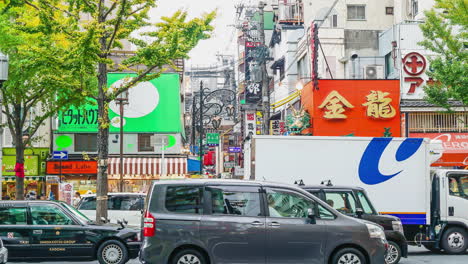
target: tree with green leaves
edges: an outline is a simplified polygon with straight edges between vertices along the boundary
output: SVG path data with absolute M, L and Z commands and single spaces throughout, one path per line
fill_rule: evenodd
M 425 13 L 426 17 L 426 22 L 420 25 L 425 38 L 420 44 L 437 55 L 430 58 L 431 71 L 427 71 L 428 76 L 434 80 L 424 87 L 427 96 L 427 100 L 431 103 L 450 109 L 449 101 L 454 100 L 461 101 L 465 106 L 468 105 L 468 52 L 467 48 L 468 38 L 468 0 L 436 0 L 435 8 Z
M 79 39 L 81 48 L 94 60 L 96 68 L 95 75 L 97 82 L 97 87 L 89 96 L 97 101 L 98 109 L 98 133 L 97 137 L 98 147 L 97 204 L 96 222 L 101 223 L 103 218 L 107 218 L 107 197 L 108 189 L 107 172 L 109 127 L 110 123 L 108 112 L 109 108 L 109 103 L 122 93 L 141 82 L 149 81 L 158 77 L 169 67 L 177 68 L 173 61 L 177 59 L 187 58 L 190 51 L 197 45 L 200 40 L 208 38 L 210 33 L 213 29 L 211 23 L 215 17 L 215 12 L 209 13 L 200 18 L 188 19 L 186 12 L 177 11 L 171 16 L 163 17 L 161 22 L 151 23 L 149 16 L 149 11 L 156 7 L 156 0 L 55 0 L 27 1 L 16 0 L 9 3 L 27 5 L 34 8 L 39 12 L 41 17 L 50 18 L 50 13 L 61 12 L 70 24 L 75 25 L 75 30 L 66 33 Z M 121 86 L 110 89 L 107 85 L 107 75 L 109 70 L 114 64 L 110 57 L 112 50 L 123 49 L 123 41 L 130 41 L 136 48 L 133 53 L 120 63 L 113 71 L 126 70 L 133 70 L 137 75 L 128 79 Z
M 51 13 L 55 20 L 44 19 L 37 10 L 29 6 L 10 6 L 0 3 L 0 51 L 9 56 L 9 78 L 3 85 L 1 91 L 3 102 L 3 107 L 2 111 L 6 118 L 5 126 L 10 130 L 16 150 L 16 199 L 20 200 L 24 198 L 24 150 L 33 140 L 37 139 L 36 133 L 40 127 L 44 125 L 44 121 L 53 116 L 60 110 L 72 105 L 79 105 L 92 83 L 94 69 L 81 62 L 82 58 L 75 56 L 80 51 L 71 38 L 66 37 L 65 31 L 71 29 L 65 18 L 58 12 Z

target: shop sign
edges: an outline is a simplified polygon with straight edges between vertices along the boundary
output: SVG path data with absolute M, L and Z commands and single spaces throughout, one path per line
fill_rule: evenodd
M 220 138 L 219 137 L 219 133 L 207 133 L 206 135 L 206 139 L 207 145 L 212 146 L 219 146 L 219 142 Z
M 273 120 L 271 121 L 270 122 L 270 135 L 284 135 L 287 131 L 285 123 L 283 120 Z
M 227 161 L 229 162 L 224 162 L 224 167 L 227 168 L 233 168 L 235 166 L 235 162 L 233 161 Z
M 319 80 L 320 90 L 303 88 L 302 99 L 304 105 L 311 116 L 312 132 L 314 136 L 342 136 L 346 135 L 379 137 L 388 136 L 397 137 L 401 135 L 400 116 L 399 104 L 400 100 L 399 80 Z
M 426 70 L 430 68 L 428 66 L 428 62 L 425 57 L 425 56 L 420 53 L 416 52 L 409 52 L 411 53 L 404 54 L 402 60 L 402 87 L 402 99 L 423 99 L 425 95 L 423 88 L 424 84 L 430 82 L 434 81 L 426 75 Z
M 242 151 L 241 147 L 228 147 L 228 152 L 231 153 L 241 153 Z
M 74 195 L 73 188 L 73 184 L 68 182 L 66 183 L 61 183 L 59 189 L 59 200 L 63 201 L 70 205 L 72 205 L 73 193 Z
M 46 169 L 47 174 L 60 174 L 60 172 L 63 174 L 97 174 L 97 161 L 61 161 L 63 162 L 55 161 L 48 161 L 47 164 L 47 171 Z M 60 169 L 60 164 L 61 166 L 61 172 Z
M 234 169 L 234 175 L 237 176 L 244 176 L 244 168 L 242 168 L 239 166 L 235 166 Z
M 24 170 L 25 176 L 35 176 L 39 175 L 39 156 L 24 156 Z M 16 156 L 3 156 L 2 159 L 2 175 L 5 176 L 15 176 L 15 172 L 14 170 L 16 162 Z
M 255 103 L 259 102 L 262 98 L 262 83 L 260 82 L 252 82 L 247 85 L 246 94 L 246 103 Z
M 256 134 L 256 113 L 253 111 L 246 111 L 245 114 L 245 130 L 244 128 L 245 133 L 245 137 L 250 136 L 248 135 L 252 136 Z
M 125 115 L 123 123 L 125 132 L 130 133 L 146 132 L 165 133 L 177 133 L 182 131 L 182 125 L 179 118 L 181 114 L 180 101 L 180 83 L 178 74 L 164 74 L 153 80 L 140 83 L 129 90 L 129 104 L 124 107 Z M 59 133 L 76 132 L 81 132 L 96 133 L 98 128 L 98 108 L 96 102 L 90 99 L 88 103 L 84 106 L 79 108 L 71 107 L 65 111 L 59 112 L 58 117 L 59 124 L 57 129 Z M 108 73 L 108 81 L 109 89 L 116 89 L 124 84 L 131 77 L 137 76 L 135 74 L 125 73 Z M 120 132 L 120 127 L 119 106 L 113 101 L 109 105 L 110 132 Z M 153 121 L 158 119 L 158 123 Z

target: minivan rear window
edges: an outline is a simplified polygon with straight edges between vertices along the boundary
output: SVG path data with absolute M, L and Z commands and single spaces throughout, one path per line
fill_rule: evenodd
M 203 187 L 197 186 L 168 186 L 166 192 L 166 199 L 165 206 L 168 211 L 176 213 L 203 214 L 203 206 L 202 202 L 203 194 Z

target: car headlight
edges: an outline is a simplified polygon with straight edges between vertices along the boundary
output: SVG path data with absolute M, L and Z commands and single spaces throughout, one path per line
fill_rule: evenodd
M 392 221 L 392 227 L 394 231 L 397 231 L 404 235 L 404 231 L 403 226 L 401 221 Z
M 381 227 L 374 224 L 366 223 L 367 228 L 370 236 L 370 238 L 379 238 L 385 240 L 385 235 L 383 230 Z

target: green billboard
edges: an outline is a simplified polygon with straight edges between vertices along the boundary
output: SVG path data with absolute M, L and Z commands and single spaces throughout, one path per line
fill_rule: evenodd
M 143 82 L 134 87 L 129 90 L 128 104 L 124 106 L 124 116 L 123 120 L 124 130 L 127 133 L 152 132 L 159 133 L 182 133 L 180 87 L 179 74 L 163 74 L 158 78 L 147 82 Z M 98 110 L 97 105 L 93 102 L 82 107 L 78 108 L 71 107 L 67 110 L 59 113 L 58 127 L 57 132 L 62 133 L 93 133 L 97 132 Z M 109 103 L 110 132 L 120 132 L 120 106 L 114 102 Z M 137 75 L 126 73 L 110 73 L 108 76 L 108 83 L 109 87 L 118 87 L 124 83 L 128 77 L 133 77 Z
M 24 168 L 25 176 L 38 176 L 39 174 L 39 157 L 37 156 L 24 156 Z M 2 159 L 2 175 L 5 176 L 15 176 L 15 172 L 14 170 L 16 162 L 16 157 L 14 156 L 3 156 Z

